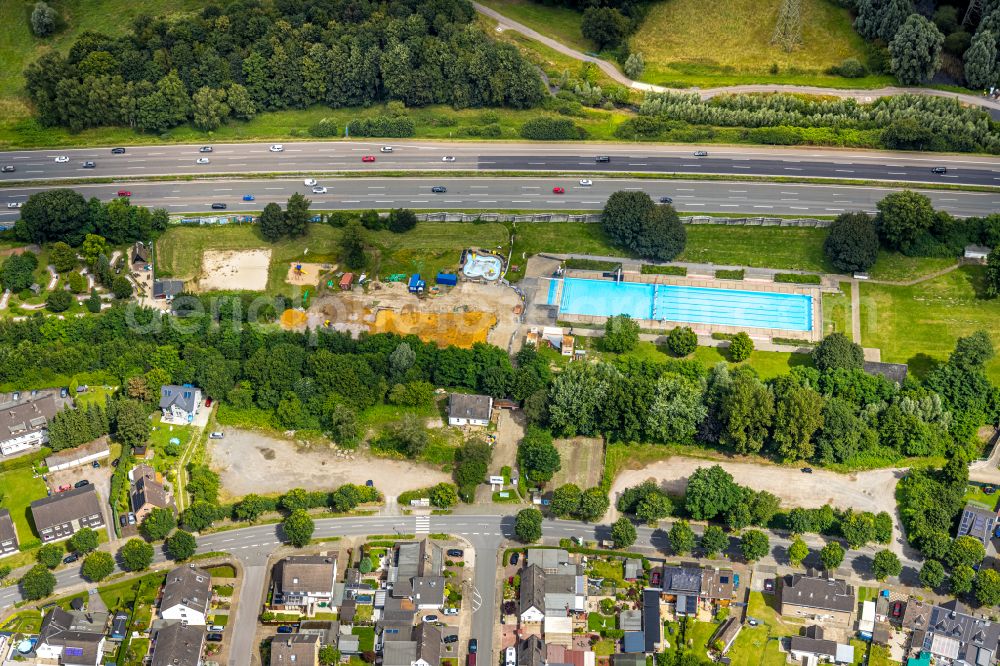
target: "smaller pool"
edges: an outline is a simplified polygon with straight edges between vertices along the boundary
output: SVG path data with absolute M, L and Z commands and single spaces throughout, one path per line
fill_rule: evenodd
M 21 641 L 17 647 L 17 651 L 22 654 L 29 654 L 34 648 L 37 642 L 37 638 L 30 638 Z
M 467 255 L 466 262 L 462 269 L 464 275 L 470 278 L 477 278 L 481 277 L 487 280 L 495 280 L 499 278 L 502 270 L 502 263 L 499 257 L 486 254 L 481 254 L 470 251 Z
M 556 305 L 556 296 L 558 289 L 559 282 L 556 280 L 549 280 L 549 287 L 547 299 L 547 305 Z

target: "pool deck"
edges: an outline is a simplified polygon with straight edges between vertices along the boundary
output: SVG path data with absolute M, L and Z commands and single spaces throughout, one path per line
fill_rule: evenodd
M 704 276 L 679 276 L 644 274 L 632 271 L 624 271 L 622 277 L 625 282 L 764 292 L 787 294 L 806 295 L 812 297 L 812 329 L 807 331 L 685 322 L 645 319 L 637 320 L 641 328 L 661 331 L 679 326 L 688 326 L 698 334 L 707 335 L 714 333 L 733 334 L 745 331 L 751 338 L 770 341 L 774 338 L 801 339 L 817 342 L 822 339 L 822 301 L 820 285 L 807 285 L 788 283 L 776 283 L 768 279 L 727 280 Z M 559 312 L 558 321 L 591 325 L 603 325 L 608 317 L 591 315 L 576 315 Z M 583 279 L 613 281 L 598 271 L 570 269 L 565 271 L 565 277 Z M 545 281 L 544 294 L 540 294 L 540 302 L 547 302 L 549 284 Z M 561 303 L 561 285 L 557 293 L 555 304 Z

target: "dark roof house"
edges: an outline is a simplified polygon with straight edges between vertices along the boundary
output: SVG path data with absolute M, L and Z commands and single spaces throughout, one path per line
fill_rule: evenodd
M 184 288 L 184 284 L 182 280 L 164 279 L 155 279 L 153 285 L 153 298 L 172 298 L 183 292 Z
M 997 516 L 996 512 L 971 502 L 966 504 L 962 513 L 956 537 L 967 536 L 974 538 L 985 546 L 989 548 L 997 522 Z
M 523 570 L 520 581 L 519 602 L 519 611 L 522 615 L 533 608 L 544 614 L 545 602 L 545 577 L 539 565 L 531 564 Z
M 319 637 L 314 634 L 278 634 L 272 639 L 271 646 L 270 666 L 314 666 L 318 663 Z
M 187 386 L 167 385 L 161 387 L 161 397 L 159 403 L 159 408 L 168 410 L 175 407 L 184 412 L 193 413 L 197 406 L 199 390 L 193 387 Z
M 863 371 L 868 374 L 873 376 L 877 375 L 897 384 L 902 385 L 907 377 L 908 367 L 906 364 L 866 361 L 865 361 L 863 363 Z
M 489 421 L 492 413 L 492 398 L 488 396 L 452 393 L 449 397 L 449 404 L 448 408 L 449 422 L 462 422 L 482 422 Z
M 58 607 L 54 607 L 47 612 L 42 621 L 35 649 L 37 655 L 43 659 L 55 654 L 59 655 L 59 663 L 65 666 L 92 666 L 97 663 L 103 652 L 104 628 L 86 620 L 85 616 L 77 612 L 65 611 Z M 106 622 L 107 615 L 103 614 Z
M 782 608 L 787 605 L 796 606 L 825 611 L 830 611 L 842 613 L 852 613 L 855 608 L 855 600 L 854 589 L 843 580 L 801 574 L 797 573 L 784 577 L 780 595 Z
M 9 512 L 7 509 L 0 509 L 0 555 L 10 553 L 18 550 L 19 543 L 15 527 Z
M 192 565 L 178 566 L 168 573 L 164 585 L 160 606 L 161 615 L 167 618 L 172 609 L 183 607 L 201 615 L 207 613 L 211 595 L 211 576 L 207 572 Z
M 531 636 L 520 641 L 517 652 L 517 662 L 518 666 L 545 666 L 545 656 L 546 654 L 544 642 L 537 636 Z
M 153 654 L 151 662 L 152 666 L 200 666 L 202 662 L 201 657 L 206 633 L 203 626 L 189 625 L 179 622 L 171 622 L 156 632 Z
M 31 502 L 30 507 L 34 523 L 44 543 L 70 537 L 79 529 L 83 527 L 95 528 L 104 525 L 104 521 L 101 504 L 94 485 L 89 484 L 80 488 L 76 488 Z
M 933 606 L 927 603 L 911 599 L 906 606 L 902 622 L 903 627 L 913 631 L 911 642 L 914 650 L 923 650 L 935 656 L 952 662 L 988 666 L 995 663 L 1000 639 L 1000 623 L 965 613 L 959 603 L 953 600 L 942 606 Z

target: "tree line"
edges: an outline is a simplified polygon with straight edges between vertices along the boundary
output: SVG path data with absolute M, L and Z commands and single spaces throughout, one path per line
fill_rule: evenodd
M 221 6 L 212 4 L 197 13 L 155 17 L 137 16 L 127 34 L 115 37 L 88 31 L 81 34 L 66 54 L 53 49 L 25 68 L 26 90 L 43 125 L 67 127 L 74 131 L 97 126 L 124 126 L 157 133 L 189 121 L 201 130 L 214 130 L 231 119 L 246 120 L 261 112 L 323 104 L 332 107 L 359 107 L 396 99 L 408 105 L 449 104 L 459 108 L 487 106 L 529 108 L 541 102 L 545 91 L 539 75 L 514 46 L 494 40 L 475 25 L 475 12 L 467 0 L 396 0 L 378 5 L 350 0 L 307 0 L 295 3 L 264 3 L 236 0 Z

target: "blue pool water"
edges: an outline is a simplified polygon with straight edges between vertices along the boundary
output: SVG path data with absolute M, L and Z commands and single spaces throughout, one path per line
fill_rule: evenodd
M 559 282 L 556 280 L 550 280 L 547 301 L 547 305 L 555 305 L 557 291 Z
M 560 309 L 562 313 L 582 315 L 605 316 L 627 314 L 634 318 L 761 328 L 807 331 L 812 330 L 812 298 L 807 295 L 669 285 L 663 285 L 568 278 L 564 280 Z

